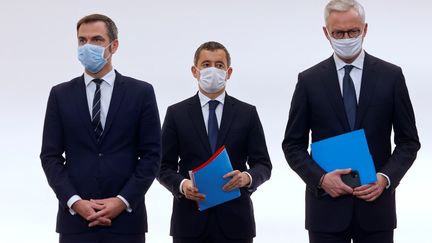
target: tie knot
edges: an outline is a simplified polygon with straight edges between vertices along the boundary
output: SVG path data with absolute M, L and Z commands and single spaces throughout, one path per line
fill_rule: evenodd
M 345 74 L 349 74 L 354 67 L 353 65 L 346 65 L 344 66 L 345 72 Z
M 104 81 L 101 79 L 93 79 L 92 81 L 98 85 L 99 85 Z
M 215 110 L 219 103 L 219 101 L 215 100 L 211 100 L 207 103 L 209 104 L 209 109 L 211 110 Z

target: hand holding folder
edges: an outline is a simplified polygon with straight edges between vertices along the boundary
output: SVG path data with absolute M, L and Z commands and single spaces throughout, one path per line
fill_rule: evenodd
M 224 185 L 229 182 L 230 178 L 223 178 L 225 175 L 233 170 L 228 154 L 225 147 L 221 147 L 208 161 L 204 163 L 200 166 L 193 170 L 189 172 L 191 179 L 196 187 L 197 187 L 199 192 L 205 195 L 205 200 L 198 201 L 198 209 L 201 211 L 220 204 L 234 199 L 240 196 L 240 190 L 237 188 L 230 191 L 224 191 L 223 188 Z
M 357 173 L 360 180 L 360 184 L 363 185 L 373 183 L 377 180 L 376 173 L 373 160 L 369 150 L 365 134 L 363 129 L 361 129 L 319 141 L 311 144 L 312 156 L 315 161 L 328 173 L 337 169 L 345 169 L 350 168 Z M 357 175 L 350 175 L 354 177 Z

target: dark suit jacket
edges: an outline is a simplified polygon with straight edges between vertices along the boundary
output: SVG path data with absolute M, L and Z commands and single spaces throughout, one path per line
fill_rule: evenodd
M 144 196 L 158 172 L 160 164 L 160 124 L 157 106 L 153 89 L 151 85 L 116 73 L 112 96 L 103 135 L 99 144 L 95 139 L 86 97 L 86 90 L 83 76 L 71 80 L 53 87 L 49 97 L 45 119 L 41 157 L 42 165 L 50 185 L 54 191 L 59 201 L 56 231 L 62 233 L 75 233 L 89 231 L 88 223 L 78 215 L 73 216 L 68 212 L 67 202 L 74 194 L 78 195 L 85 199 L 96 199 L 112 197 L 119 195 L 123 196 L 129 203 L 133 211 L 121 213 L 112 223 L 111 231 L 122 233 L 145 233 L 147 229 L 147 223 Z
M 247 171 L 253 177 L 253 183 L 249 189 L 241 189 L 241 197 L 202 212 L 198 211 L 196 202 L 187 199 L 180 194 L 179 187 L 182 180 L 189 177 L 187 172 L 197 167 L 209 159 L 212 155 L 209 143 L 198 95 L 195 96 L 169 107 L 165 119 L 162 130 L 162 158 L 160 174 L 157 179 L 174 195 L 170 234 L 175 237 L 197 237 L 204 231 L 210 211 L 214 213 L 224 234 L 230 238 L 251 238 L 255 236 L 255 226 L 252 202 L 250 198 L 251 193 L 260 185 L 270 177 L 272 165 L 268 154 L 263 130 L 255 107 L 240 101 L 230 96 L 226 95 L 220 128 L 218 135 L 217 148 L 225 145 L 234 170 Z
M 366 54 L 364 62 L 359 102 L 356 119 L 355 130 L 364 128 L 376 170 L 389 176 L 391 183 L 391 187 L 383 192 L 381 196 L 373 202 L 366 202 L 351 196 L 344 196 L 337 198 L 332 198 L 321 190 L 317 189 L 321 176 L 325 173 L 313 160 L 307 151 L 309 143 L 309 132 L 311 132 L 313 142 L 351 131 L 345 112 L 334 59 L 332 57 L 299 74 L 298 81 L 292 100 L 289 118 L 282 147 L 289 165 L 306 182 L 306 228 L 311 231 L 330 232 L 342 231 L 347 228 L 353 216 L 363 229 L 376 231 L 396 228 L 395 189 L 415 159 L 420 145 L 415 124 L 415 119 L 404 77 L 400 68 L 396 66 Z M 394 131 L 395 150 L 391 152 L 391 137 L 392 127 Z

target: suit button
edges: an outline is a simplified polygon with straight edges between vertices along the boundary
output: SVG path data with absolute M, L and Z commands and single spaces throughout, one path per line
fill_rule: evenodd
M 103 153 L 99 153 L 98 156 L 101 157 L 103 156 Z

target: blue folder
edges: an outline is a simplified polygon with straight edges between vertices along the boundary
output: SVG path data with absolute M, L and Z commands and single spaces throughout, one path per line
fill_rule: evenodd
M 336 169 L 345 169 L 349 168 L 358 171 L 361 185 L 372 183 L 377 180 L 376 173 L 373 160 L 369 150 L 365 134 L 363 129 L 358 130 L 347 133 L 319 141 L 311 144 L 312 157 L 326 172 L 330 172 Z
M 222 146 L 209 160 L 194 170 L 189 172 L 192 180 L 197 188 L 199 192 L 206 195 L 206 200 L 198 202 L 198 209 L 202 211 L 212 207 L 234 199 L 240 196 L 240 190 L 237 188 L 233 190 L 227 192 L 222 189 L 223 187 L 231 178 L 224 179 L 223 176 L 227 173 L 233 170 L 228 154 L 224 146 Z

